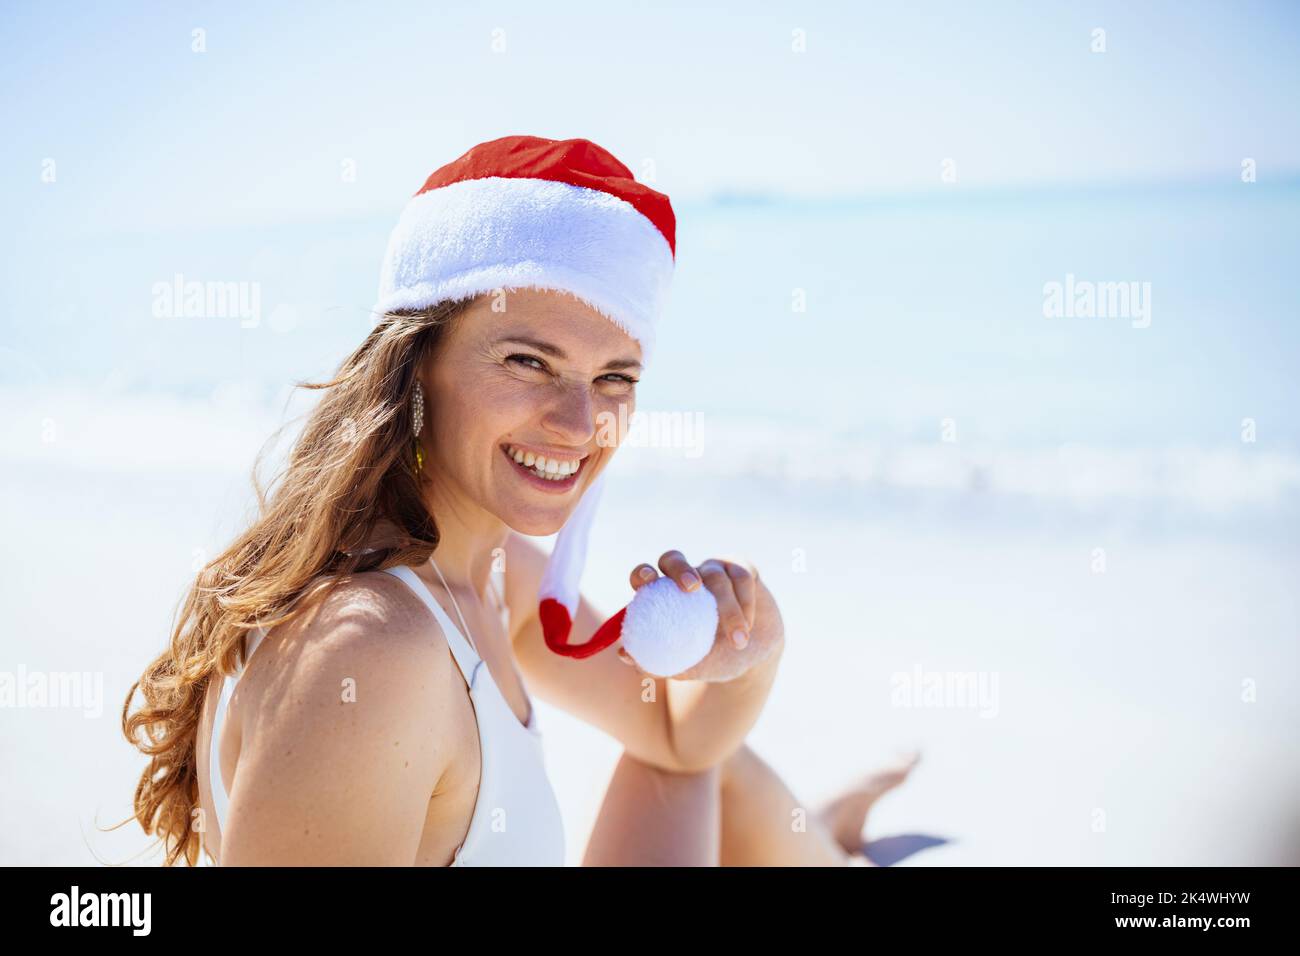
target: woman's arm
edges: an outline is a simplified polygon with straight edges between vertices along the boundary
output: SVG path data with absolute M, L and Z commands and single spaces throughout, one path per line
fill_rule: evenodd
M 721 641 L 706 661 L 686 675 L 708 677 L 709 681 L 655 678 L 622 661 L 616 653 L 622 643 L 582 661 L 563 657 L 546 648 L 537 611 L 537 595 L 547 556 L 529 540 L 512 532 L 506 544 L 506 591 L 511 617 L 512 643 L 525 681 L 538 697 L 601 729 L 620 742 L 632 757 L 669 771 L 692 772 L 721 762 L 741 745 L 757 719 L 773 682 L 784 638 L 779 611 L 765 585 L 755 579 L 753 626 L 747 648 L 738 651 Z M 581 599 L 572 633 L 592 635 L 605 619 L 587 600 Z M 731 680 L 715 681 L 719 667 L 729 675 L 750 667 Z
M 386 575 L 365 575 L 393 583 L 345 584 L 313 610 L 275 630 L 274 642 L 241 681 L 239 690 L 249 692 L 239 717 L 242 744 L 219 854 L 223 866 L 411 865 L 419 848 L 432 794 L 456 747 L 453 737 L 454 666 L 441 632 L 426 610 L 396 591 L 405 585 Z
M 685 674 L 711 679 L 688 680 L 674 679 L 669 681 L 669 724 L 673 737 L 673 749 L 682 770 L 694 772 L 720 763 L 741 747 L 763 708 L 775 678 L 784 643 L 783 623 L 775 601 L 765 584 L 755 577 L 753 626 L 749 630 L 749 641 L 743 649 L 735 649 L 729 641 L 719 640 L 708 657 Z M 734 677 L 748 655 L 758 660 Z

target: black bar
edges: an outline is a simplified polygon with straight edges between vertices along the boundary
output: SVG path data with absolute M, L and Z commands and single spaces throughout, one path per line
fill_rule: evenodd
M 556 869 L 368 869 L 8 868 L 2 912 L 7 939 L 34 933 L 142 939 L 144 895 L 132 898 L 138 909 L 119 909 L 119 926 L 52 925 L 52 919 L 70 922 L 73 886 L 86 919 L 105 894 L 148 894 L 148 938 L 190 942 L 219 933 L 227 946 L 255 939 L 260 927 L 275 930 L 277 940 L 330 943 L 385 938 L 391 932 L 437 941 L 441 928 L 475 926 L 580 940 L 612 920 L 633 932 L 654 926 L 691 936 L 697 929 L 727 937 L 793 932 L 797 939 L 890 938 L 896 933 L 923 946 L 937 940 L 1074 940 L 1101 937 L 1182 945 L 1197 938 L 1230 945 L 1245 934 L 1294 930 L 1295 868 L 951 868 L 917 867 L 822 869 Z

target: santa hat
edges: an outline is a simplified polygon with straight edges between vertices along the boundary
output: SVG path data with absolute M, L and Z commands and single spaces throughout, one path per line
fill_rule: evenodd
M 525 287 L 566 291 L 587 303 L 640 343 L 644 365 L 649 363 L 657 323 L 666 306 L 675 260 L 675 217 L 668 196 L 634 180 L 632 172 L 605 149 L 585 139 L 554 140 L 532 136 L 508 136 L 477 145 L 451 163 L 435 171 L 405 207 L 389 241 L 382 269 L 376 316 L 397 310 L 423 308 L 499 290 Z M 558 534 L 540 586 L 539 614 L 547 646 L 559 654 L 579 658 L 588 657 L 619 639 L 626 608 L 605 622 L 589 642 L 569 643 L 589 536 L 605 479 L 604 472 L 590 485 Z

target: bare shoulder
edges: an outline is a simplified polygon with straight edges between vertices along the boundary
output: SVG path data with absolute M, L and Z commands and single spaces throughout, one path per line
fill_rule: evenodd
M 383 572 L 366 572 L 351 576 L 330 592 L 317 594 L 305 601 L 299 616 L 270 630 L 264 643 L 268 646 L 255 655 L 256 667 L 250 665 L 248 678 L 261 684 L 275 684 L 286 690 L 337 675 L 364 674 L 372 678 L 391 672 L 395 680 L 404 669 L 434 679 L 451 672 L 446 640 L 437 621 L 403 581 Z M 266 706 L 275 706 L 275 694 Z
M 231 799 L 231 830 L 223 839 L 223 850 L 242 862 L 292 861 L 403 862 L 418 844 L 430 795 L 458 750 L 454 666 L 436 619 L 402 581 L 381 572 L 355 574 L 328 594 L 308 599 L 299 617 L 273 628 L 251 661 L 245 680 L 252 684 L 238 716 L 243 741 Z

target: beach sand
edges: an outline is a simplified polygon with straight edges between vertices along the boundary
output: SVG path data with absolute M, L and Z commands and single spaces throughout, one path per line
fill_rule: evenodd
M 1231 533 L 1181 534 L 1034 514 L 1027 504 L 1018 524 L 1001 513 L 991 534 L 979 500 L 944 504 L 860 508 L 832 488 L 733 478 L 724 486 L 689 479 L 685 460 L 642 479 L 628 466 L 610 486 L 583 587 L 610 611 L 627 598 L 630 567 L 677 547 L 691 559 L 738 553 L 754 560 L 780 604 L 788 635 L 780 676 L 749 742 L 811 806 L 900 749 L 919 747 L 924 758 L 910 780 L 873 810 L 867 836 L 931 832 L 956 841 L 911 857 L 901 865 L 1024 864 L 1261 864 L 1296 860 L 1298 665 L 1295 639 L 1297 548 L 1286 541 Z M 0 811 L 13 824 L 0 833 L 0 862 L 32 864 L 126 862 L 146 845 L 135 824 L 109 834 L 94 829 L 125 817 L 143 759 L 121 739 L 118 716 L 126 689 L 166 640 L 169 617 L 200 557 L 219 548 L 247 504 L 246 480 L 234 469 L 77 468 L 30 462 L 10 475 L 0 506 L 12 542 L 0 559 L 5 589 L 5 668 L 102 674 L 100 708 L 1 708 L 3 763 L 15 773 L 0 794 Z M 619 750 L 614 741 L 539 700 L 548 765 L 565 815 L 570 864 L 577 863 Z M 1106 547 L 1106 571 L 1092 569 L 1098 541 Z

